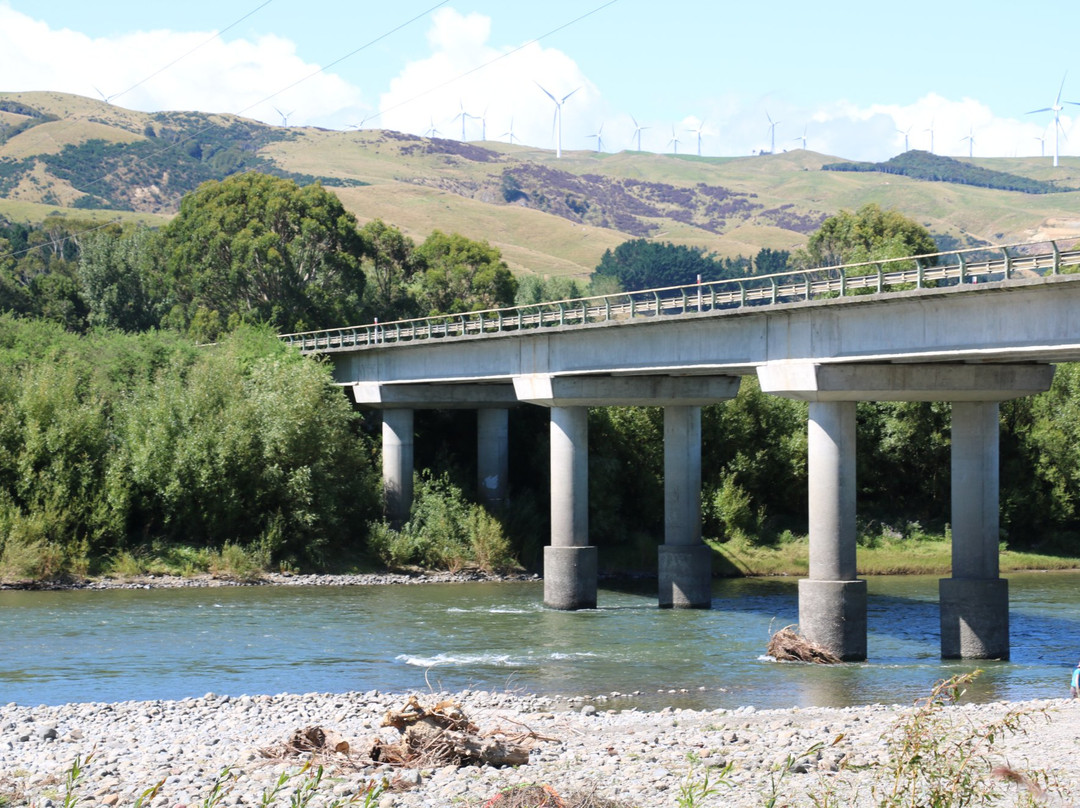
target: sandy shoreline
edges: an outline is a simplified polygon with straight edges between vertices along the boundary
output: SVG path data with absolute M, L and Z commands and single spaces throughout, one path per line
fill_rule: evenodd
M 518 737 L 531 733 L 529 764 L 515 768 L 437 766 L 406 770 L 366 763 L 358 756 L 327 759 L 325 780 L 313 806 L 350 797 L 372 780 L 394 779 L 410 788 L 381 795 L 378 805 L 422 808 L 481 805 L 501 789 L 523 783 L 545 783 L 563 795 L 589 791 L 626 805 L 663 808 L 677 805 L 679 790 L 730 763 L 732 785 L 704 804 L 759 805 L 777 780 L 787 804 L 809 804 L 810 796 L 832 792 L 842 805 L 868 804 L 872 790 L 887 778 L 891 751 L 882 736 L 912 708 L 880 705 L 834 708 L 640 711 L 628 700 L 619 700 L 621 710 L 597 711 L 593 706 L 561 711 L 550 698 L 506 693 L 466 691 L 455 694 L 418 694 L 427 705 L 445 697 L 457 701 L 480 730 Z M 397 731 L 378 727 L 387 710 L 402 707 L 406 694 L 362 693 L 218 697 L 166 701 L 0 707 L 0 801 L 46 807 L 63 803 L 63 776 L 76 758 L 92 755 L 80 792 L 88 806 L 132 805 L 142 790 L 165 781 L 151 808 L 203 803 L 223 767 L 235 777 L 221 805 L 254 805 L 284 771 L 297 771 L 304 759 L 272 760 L 259 751 L 282 744 L 296 730 L 313 724 L 336 731 L 358 750 L 377 735 L 392 741 Z M 1080 793 L 1080 772 L 1074 762 L 1080 741 L 1080 701 L 1051 700 L 1013 704 L 999 703 L 950 707 L 941 713 L 958 736 L 1002 718 L 1011 709 L 1031 714 L 1022 721 L 1028 732 L 1007 737 L 990 756 L 996 764 L 1046 771 L 1073 793 Z M 789 771 L 789 757 L 801 764 Z

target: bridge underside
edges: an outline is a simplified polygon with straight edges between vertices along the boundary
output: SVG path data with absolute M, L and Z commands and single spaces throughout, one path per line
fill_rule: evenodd
M 1007 658 L 1009 654 L 1007 582 L 998 576 L 998 401 L 1048 390 L 1053 366 L 1033 364 L 826 364 L 788 361 L 760 365 L 758 373 L 762 391 L 809 402 L 808 444 L 810 573 L 799 585 L 800 626 L 804 635 L 847 661 L 867 658 L 867 586 L 856 574 L 855 408 L 858 401 L 952 401 L 952 576 L 940 582 L 942 657 Z M 356 403 L 384 410 L 383 468 L 388 517 L 398 524 L 408 518 L 412 471 L 412 410 L 423 408 L 475 408 L 478 412 L 478 492 L 488 507 L 501 508 L 506 504 L 508 472 L 508 407 L 525 403 L 545 407 L 551 412 L 551 541 L 544 553 L 545 605 L 558 609 L 594 608 L 597 604 L 597 550 L 588 543 L 588 406 L 664 406 L 665 536 L 658 550 L 658 600 L 660 607 L 709 608 L 711 601 L 711 554 L 701 537 L 701 406 L 736 396 L 738 376 L 604 375 L 563 375 L 525 374 L 503 382 L 462 384 L 353 384 Z

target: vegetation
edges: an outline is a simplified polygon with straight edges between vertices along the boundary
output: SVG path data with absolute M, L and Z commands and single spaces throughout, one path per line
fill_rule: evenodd
M 805 249 L 796 251 L 792 263 L 802 268 L 828 267 L 837 265 L 936 253 L 937 247 L 932 235 L 921 225 L 896 210 L 883 210 L 877 203 L 868 203 L 853 213 L 844 210 L 825 220 L 820 229 L 811 236 Z
M 911 150 L 896 156 L 885 162 L 842 162 L 823 165 L 821 170 L 844 172 L 877 172 L 901 175 L 922 180 L 951 183 L 1032 194 L 1041 194 L 1072 191 L 1077 189 L 1004 172 L 987 169 L 953 158 L 919 150 Z

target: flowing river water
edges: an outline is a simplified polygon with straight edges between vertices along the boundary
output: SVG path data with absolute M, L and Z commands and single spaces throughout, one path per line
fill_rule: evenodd
M 798 621 L 795 579 L 739 579 L 714 582 L 712 610 L 659 610 L 654 587 L 599 591 L 599 609 L 564 613 L 543 608 L 541 583 L 489 583 L 331 587 L 248 587 L 46 592 L 0 591 L 0 703 L 36 704 L 185 698 L 210 692 L 234 695 L 288 692 L 512 690 L 573 697 L 637 693 L 608 703 L 646 709 L 667 706 L 702 708 L 825 706 L 911 702 L 942 677 L 983 668 L 969 695 L 980 701 L 1067 696 L 1070 671 L 1080 656 L 1080 574 L 1067 572 L 1010 574 L 1012 660 L 1005 662 L 941 661 L 936 576 L 869 578 L 869 660 L 863 664 L 824 666 L 773 663 L 763 656 L 770 631 Z

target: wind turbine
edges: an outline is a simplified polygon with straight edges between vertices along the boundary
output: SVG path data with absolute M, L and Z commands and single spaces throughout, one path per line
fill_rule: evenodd
M 282 127 L 288 127 L 288 120 L 289 116 L 293 114 L 295 110 L 285 113 L 283 112 L 275 106 L 274 108 L 277 113 L 281 116 L 282 120 Z
M 1040 142 L 1040 156 L 1045 158 L 1045 148 L 1046 136 L 1045 131 L 1041 136 L 1037 136 L 1034 138 Z
M 598 153 L 603 151 L 602 131 L 603 127 L 603 122 L 598 129 L 597 133 L 588 136 L 591 138 L 595 138 L 597 141 L 597 148 L 596 150 Z
M 804 131 L 802 135 L 793 139 L 793 140 L 797 141 L 801 141 L 801 148 L 805 151 L 807 148 L 807 138 L 806 136 L 807 128 L 808 127 L 804 126 Z
M 1067 73 L 1062 80 L 1059 90 L 1054 103 L 1052 106 L 1029 111 L 1027 114 L 1034 114 L 1044 112 L 1054 112 L 1054 148 L 1053 167 L 1059 166 L 1059 136 L 1063 134 L 1060 119 L 1060 113 L 1063 108 L 1063 103 L 1061 98 Z M 1065 101 L 1064 104 L 1080 105 L 1080 102 Z
M 969 128 L 969 135 L 961 138 L 961 142 L 965 140 L 969 142 L 969 158 L 973 158 L 973 147 L 975 140 L 973 134 L 973 129 Z
M 913 126 L 909 126 L 908 128 L 904 130 L 896 129 L 897 132 L 904 135 L 904 150 L 905 152 L 909 151 L 909 134 Z
M 488 110 L 488 107 L 485 107 L 484 111 L 480 117 L 481 122 L 482 126 L 482 141 L 486 143 L 486 114 Z
M 641 133 L 644 129 L 648 129 L 648 126 L 642 126 L 638 124 L 635 118 L 631 115 L 631 119 L 635 125 L 635 129 L 633 137 L 635 137 L 637 142 L 637 151 L 641 152 Z
M 461 141 L 466 142 L 466 119 L 471 117 L 475 118 L 476 116 L 471 115 L 464 110 L 463 104 L 459 99 L 459 113 L 451 119 L 451 123 L 460 119 L 461 121 Z
M 696 135 L 697 147 L 697 156 L 701 157 L 702 130 L 704 126 L 704 120 L 702 120 L 696 129 L 689 129 L 688 132 Z
M 429 117 L 430 125 L 428 130 L 424 133 L 426 137 L 438 137 L 440 133 L 437 129 L 435 125 L 432 117 Z
M 932 119 L 930 127 L 923 131 L 929 132 L 930 136 L 930 153 L 933 154 L 934 152 L 934 119 Z
M 93 85 L 92 85 L 97 93 L 98 93 L 107 104 L 111 104 L 111 99 L 116 95 L 110 96 L 106 96 L 100 89 Z
M 553 122 L 553 128 L 557 128 L 557 142 L 556 157 L 561 159 L 561 116 L 562 106 L 567 100 L 570 97 L 580 89 L 580 87 L 573 90 L 560 99 L 558 99 L 537 82 L 537 86 L 550 98 L 555 105 L 555 112 Z
M 674 150 L 673 152 L 676 156 L 678 153 L 678 145 L 681 141 L 677 137 L 674 125 L 672 127 L 672 137 L 669 141 L 667 145 L 674 145 Z
M 500 137 L 504 137 L 509 136 L 510 144 L 513 145 L 515 137 L 514 133 L 513 122 L 513 116 L 510 122 L 510 127 L 508 131 L 503 133 Z
M 775 153 L 775 131 L 776 127 L 780 121 L 773 121 L 766 110 L 766 116 L 769 121 L 770 145 L 770 154 Z

